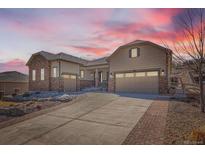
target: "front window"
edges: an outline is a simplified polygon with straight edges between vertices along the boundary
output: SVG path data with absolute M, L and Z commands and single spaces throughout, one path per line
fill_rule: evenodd
M 45 75 L 44 68 L 42 68 L 41 71 L 41 80 L 44 80 L 45 79 Z
M 53 77 L 57 77 L 57 68 L 55 66 L 53 69 Z
M 80 77 L 83 78 L 84 78 L 84 71 L 82 69 L 80 72 Z
M 130 58 L 133 58 L 141 56 L 140 55 L 140 48 L 132 48 L 130 51 Z
M 35 81 L 36 79 L 36 71 L 34 70 L 32 70 L 32 80 Z

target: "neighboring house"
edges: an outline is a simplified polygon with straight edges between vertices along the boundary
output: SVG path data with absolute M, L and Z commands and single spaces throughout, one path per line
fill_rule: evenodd
M 4 72 L 0 73 L 0 91 L 4 93 L 5 95 L 20 94 L 24 93 L 24 92 L 28 91 L 28 76 L 19 72 L 13 71 L 7 71 L 9 72 Z
M 119 47 L 111 56 L 98 59 L 91 61 L 86 60 L 75 57 L 64 53 L 54 54 L 43 51 L 33 54 L 27 63 L 27 65 L 29 68 L 29 90 L 52 90 L 75 91 L 79 90 L 86 87 L 90 87 L 94 86 L 97 87 L 101 86 L 107 88 L 109 92 L 128 92 L 151 93 L 165 93 L 167 92 L 169 76 L 171 72 L 171 68 L 172 54 L 171 50 L 169 50 L 163 47 L 148 41 L 137 40 L 135 41 Z

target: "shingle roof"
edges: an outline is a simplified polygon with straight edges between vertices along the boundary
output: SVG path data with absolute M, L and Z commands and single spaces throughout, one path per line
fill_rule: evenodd
M 32 55 L 35 55 L 40 54 L 41 55 L 48 60 L 55 60 L 57 58 L 56 54 L 50 53 L 45 51 L 42 51 L 38 52 Z
M 120 49 L 120 47 L 129 46 L 135 44 L 150 44 L 150 45 L 158 47 L 162 49 L 165 49 L 166 52 L 171 52 L 171 50 L 167 48 L 165 48 L 165 47 L 158 44 L 154 43 L 150 41 L 144 40 L 137 40 L 130 42 L 119 47 Z
M 124 47 L 131 46 L 132 45 L 147 44 L 157 47 L 162 49 L 166 52 L 168 53 L 172 53 L 173 52 L 169 49 L 155 43 L 149 41 L 143 40 L 136 40 L 131 42 L 130 42 L 126 44 L 120 46 L 106 59 L 108 60 L 120 49 Z
M 67 54 L 60 52 L 62 53 L 57 54 L 58 59 L 65 60 L 77 63 L 82 64 L 86 64 L 88 61 L 81 58 L 80 58 Z
M 88 66 L 97 65 L 101 65 L 105 64 L 105 65 L 109 63 L 106 61 L 107 57 L 102 57 L 104 58 L 100 58 L 92 61 L 88 61 L 86 65 Z
M 136 40 L 134 41 L 133 41 L 123 45 L 121 46 L 126 46 L 136 44 L 145 43 L 149 41 L 141 40 Z
M 28 75 L 26 75 L 22 73 L 15 71 L 7 71 L 9 72 L 4 72 L 0 73 L 0 82 L 28 82 Z
M 105 60 L 106 57 L 105 57 L 91 61 L 90 61 L 77 57 L 61 52 L 62 53 L 55 54 L 44 51 L 39 51 L 41 52 L 38 52 L 32 55 L 32 56 L 27 63 L 27 66 L 31 60 L 33 56 L 37 55 L 41 55 L 42 56 L 46 59 L 50 61 L 53 60 L 63 60 L 72 62 L 80 64 L 87 66 L 94 65 L 106 64 L 107 62 Z

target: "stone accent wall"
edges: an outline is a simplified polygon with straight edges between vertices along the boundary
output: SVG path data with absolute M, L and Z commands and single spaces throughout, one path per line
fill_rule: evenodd
M 77 76 L 76 83 L 76 90 L 79 91 L 80 91 L 81 87 L 80 83 L 81 85 L 81 81 Z
M 94 85 L 94 80 L 80 80 L 80 89 L 81 89 L 89 87 L 93 87 Z
M 108 92 L 115 92 L 115 82 L 114 78 L 109 78 L 108 83 Z
M 166 76 L 160 76 L 159 79 L 159 93 L 162 94 L 167 94 L 168 92 L 168 81 Z
M 23 94 L 23 93 L 28 91 L 28 82 L 0 82 L 0 91 L 3 91 L 5 95 L 11 95 L 15 93 L 15 89 L 18 89 L 18 93 L 17 91 L 18 94 Z
M 32 91 L 46 91 L 50 90 L 50 65 L 49 61 L 48 61 L 43 57 L 40 55 L 36 55 L 32 60 L 29 65 L 29 90 Z M 42 82 L 42 80 L 40 80 L 40 74 L 41 68 L 44 68 L 45 78 Z M 32 79 L 32 70 L 36 70 L 36 79 L 34 82 Z
M 64 83 L 63 78 L 59 77 L 53 78 L 55 77 L 51 77 L 51 89 L 49 90 L 56 91 L 63 91 L 64 89 Z

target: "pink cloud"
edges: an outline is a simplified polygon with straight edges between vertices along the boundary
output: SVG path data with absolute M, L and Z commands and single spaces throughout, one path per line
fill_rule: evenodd
M 54 39 L 59 35 L 63 33 L 64 33 L 65 30 L 69 31 L 69 27 L 65 27 L 65 23 L 62 22 L 65 22 L 61 20 L 57 21 L 51 18 L 43 18 L 39 17 L 39 18 L 32 19 L 29 21 L 23 22 L 25 21 L 17 20 L 8 20 L 7 23 L 7 27 L 10 31 L 23 35 L 32 39 L 38 39 L 43 41 L 48 40 L 50 40 L 49 41 Z
M 24 73 L 28 73 L 28 69 L 25 64 L 26 62 L 24 60 L 18 59 L 13 59 L 13 60 L 5 62 L 6 63 L 0 63 L 0 72 L 9 71 L 18 71 Z
M 136 12 L 138 15 L 141 14 L 143 15 L 142 20 L 143 18 L 143 22 L 154 26 L 162 26 L 167 25 L 172 23 L 172 18 L 183 11 L 183 9 L 176 8 L 172 9 L 174 8 L 165 8 L 161 9 L 142 9 L 136 10 Z
M 70 47 L 81 51 L 85 53 L 89 53 L 93 54 L 97 56 L 102 56 L 106 54 L 109 50 L 108 48 L 100 47 L 95 47 L 81 46 L 70 46 Z

